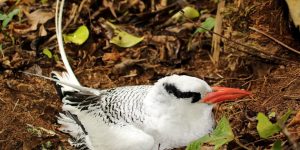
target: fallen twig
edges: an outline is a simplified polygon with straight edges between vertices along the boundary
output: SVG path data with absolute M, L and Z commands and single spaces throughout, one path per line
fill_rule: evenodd
M 212 59 L 214 64 L 218 66 L 220 52 L 221 47 L 220 46 L 221 41 L 221 37 L 216 35 L 217 34 L 213 34 L 212 41 L 212 54 L 213 52 Z M 218 3 L 218 7 L 217 11 L 216 20 L 215 18 L 216 22 L 215 24 L 214 31 L 215 33 L 219 33 L 219 35 L 222 31 L 223 14 L 221 13 L 225 6 L 225 1 L 223 0 Z
M 241 143 L 238 138 L 234 138 L 234 140 L 236 143 L 237 144 L 241 147 L 247 150 L 251 150 L 251 148 L 249 148 Z
M 116 64 L 112 70 L 113 73 L 116 74 L 123 74 L 127 69 L 128 71 L 128 68 L 138 63 L 144 62 L 147 60 L 145 59 L 141 59 L 137 60 L 133 59 L 125 59 L 123 60 L 122 61 L 122 62 L 118 64 Z
M 19 99 L 18 99 L 14 106 L 12 111 L 14 112 L 15 109 L 19 102 Z
M 76 13 L 75 17 L 73 16 L 75 18 L 70 19 L 71 21 L 73 19 L 73 24 L 75 24 L 83 7 L 83 5 L 86 4 L 84 3 L 88 1 L 86 0 L 82 0 L 77 11 L 77 15 Z M 64 30 L 66 26 L 65 26 L 63 30 Z
M 265 36 L 271 39 L 277 43 L 291 51 L 294 51 L 292 52 L 296 53 L 300 55 L 300 51 L 298 51 L 295 49 L 287 45 L 280 41 L 268 34 L 260 30 L 253 27 L 249 27 L 249 29 L 250 29 L 264 35 Z
M 5 103 L 7 102 L 3 99 L 1 98 L 0 98 L 1 101 Z

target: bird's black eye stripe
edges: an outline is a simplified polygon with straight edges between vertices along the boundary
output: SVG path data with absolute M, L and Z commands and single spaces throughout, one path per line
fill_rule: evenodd
M 192 103 L 194 103 L 200 100 L 201 96 L 201 94 L 196 92 L 183 92 L 176 88 L 177 87 L 172 84 L 165 84 L 167 83 L 163 84 L 164 87 L 167 92 L 174 95 L 175 97 L 180 98 L 192 98 Z

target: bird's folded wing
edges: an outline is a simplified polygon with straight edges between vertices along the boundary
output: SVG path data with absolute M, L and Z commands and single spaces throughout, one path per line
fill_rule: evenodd
M 111 123 L 108 119 L 103 117 L 95 116 L 95 114 L 84 110 L 82 111 L 74 107 L 75 106 L 65 105 L 63 109 L 72 109 L 74 114 L 61 114 L 58 119 L 58 123 L 62 124 L 60 130 L 71 135 L 70 143 L 78 149 L 112 150 L 149 150 L 153 149 L 154 143 L 154 138 L 133 125 L 124 123 L 117 122 Z M 84 106 L 81 108 L 85 108 Z
M 112 89 L 107 92 L 103 92 L 103 95 L 92 95 L 76 91 L 69 91 L 65 93 L 65 97 L 63 99 L 63 111 L 68 112 L 73 115 L 66 115 L 59 118 L 59 122 L 62 126 L 61 130 L 72 135 L 73 139 L 70 143 L 74 146 L 87 147 L 91 149 L 116 150 L 151 150 L 154 145 L 154 138 L 138 128 L 138 124 L 141 123 L 141 112 L 137 108 L 140 101 L 135 101 L 133 106 L 127 99 L 123 99 L 127 95 L 121 94 L 130 89 L 124 88 L 119 89 Z M 140 99 L 136 95 L 135 100 Z M 116 91 L 118 94 L 112 94 Z M 130 88 L 137 88 L 135 87 L 127 87 Z

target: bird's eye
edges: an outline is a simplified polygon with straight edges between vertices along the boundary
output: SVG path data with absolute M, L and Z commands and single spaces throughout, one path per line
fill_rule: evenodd
M 201 94 L 199 93 L 197 93 L 195 92 L 192 99 L 192 103 L 198 102 L 201 98 Z
M 168 93 L 173 95 L 178 98 L 192 98 L 192 101 L 190 102 L 194 103 L 200 100 L 201 98 L 201 94 L 197 92 L 184 92 L 180 91 L 177 87 L 172 84 L 168 84 L 164 83 L 163 85 L 165 89 Z

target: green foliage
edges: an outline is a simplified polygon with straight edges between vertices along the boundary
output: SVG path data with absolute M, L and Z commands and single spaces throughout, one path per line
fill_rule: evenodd
M 128 33 L 124 31 L 119 30 L 115 30 L 116 36 L 111 39 L 110 42 L 111 43 L 118 45 L 118 46 L 126 48 L 127 47 L 131 47 L 135 45 L 143 40 L 143 37 L 137 37 Z
M 291 115 L 293 111 L 289 109 L 282 117 L 277 120 L 276 125 L 277 123 L 279 127 L 280 126 L 282 129 L 285 123 L 288 119 L 290 115 Z
M 44 48 L 46 49 L 43 49 L 43 54 L 45 54 L 48 58 L 52 58 L 52 53 L 51 52 L 48 48 Z
M 137 44 L 143 40 L 145 38 L 141 37 L 137 37 L 126 32 L 122 30 L 117 26 L 107 21 L 106 24 L 112 28 L 115 35 L 110 41 L 110 43 L 112 43 L 120 47 L 127 48 L 127 47 L 131 47 Z
M 170 18 L 169 22 L 177 22 L 185 20 L 186 18 L 191 19 L 196 18 L 200 16 L 200 13 L 195 8 L 188 6 L 184 8 L 175 14 Z
M 222 118 L 214 131 L 209 135 L 207 135 L 191 143 L 186 149 L 187 150 L 199 150 L 204 143 L 208 143 L 215 146 L 214 148 L 215 150 L 220 148 L 223 145 L 228 143 L 234 139 L 234 135 L 232 131 L 232 129 L 228 120 L 226 117 L 222 117 Z
M 48 2 L 48 0 L 41 0 L 42 5 L 43 4 L 47 4 Z
M 48 141 L 42 144 L 42 150 L 46 150 L 53 149 L 52 147 L 53 145 L 51 141 Z
M 267 116 L 266 116 L 262 113 L 258 113 L 257 118 L 258 122 L 257 126 L 257 130 L 259 134 L 259 136 L 263 138 L 267 138 L 271 136 L 276 133 L 277 133 L 282 129 L 276 124 L 272 124 L 272 123 Z
M 80 26 L 74 33 L 69 34 L 65 34 L 63 35 L 64 39 L 64 40 L 66 43 L 71 42 L 78 45 L 82 45 L 88 38 L 89 36 L 89 32 L 88 28 L 84 25 Z
M 271 149 L 272 150 L 282 150 L 281 144 L 282 142 L 278 140 L 273 144 L 273 145 Z
M 60 61 L 59 60 L 59 58 L 57 54 L 54 54 L 53 57 L 56 62 Z
M 43 54 L 47 56 L 47 57 L 51 59 L 52 58 L 53 58 L 55 62 L 59 61 L 59 58 L 57 54 L 52 54 L 52 53 L 48 48 L 44 48 L 46 49 L 43 49 Z
M 207 31 L 208 30 L 212 30 L 214 28 L 215 24 L 215 18 L 209 17 L 207 18 L 206 19 L 203 23 L 202 23 L 200 28 L 196 28 L 198 29 L 194 32 L 197 33 L 202 33 Z
M 188 7 L 183 8 L 182 11 L 184 16 L 190 19 L 196 18 L 200 16 L 199 12 L 195 8 L 187 6 Z M 178 13 L 183 14 L 181 12 Z
M 4 58 L 3 48 L 1 43 L 0 45 L 0 52 Z
M 1 14 L 0 12 L 0 19 L 2 22 L 2 29 L 6 28 L 9 23 L 15 15 L 16 15 L 21 11 L 19 9 L 15 9 L 13 10 L 8 14 Z
M 293 111 L 289 110 L 280 118 L 279 118 L 277 122 L 273 124 L 269 119 L 267 116 L 262 113 L 258 113 L 257 118 L 258 122 L 257 126 L 257 130 L 261 138 L 265 138 L 265 139 L 281 131 L 282 128 L 285 123 Z

